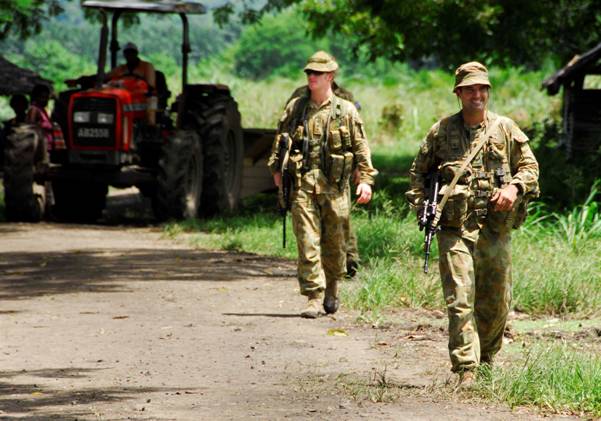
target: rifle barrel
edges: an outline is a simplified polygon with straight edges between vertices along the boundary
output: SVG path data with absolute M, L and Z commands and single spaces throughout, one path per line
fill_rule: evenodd
M 283 213 L 283 230 L 282 235 L 283 243 L 282 245 L 285 250 L 286 246 L 286 213 Z

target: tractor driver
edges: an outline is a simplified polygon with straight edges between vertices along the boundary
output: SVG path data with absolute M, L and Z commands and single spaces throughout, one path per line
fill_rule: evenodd
M 151 63 L 141 60 L 138 55 L 139 51 L 137 46 L 133 42 L 129 42 L 124 46 L 123 53 L 126 63 L 112 69 L 109 73 L 105 75 L 104 81 L 107 82 L 111 80 L 125 77 L 129 75 L 137 76 L 145 80 L 148 84 L 151 91 L 154 92 L 156 87 L 156 73 L 154 67 Z M 90 76 L 82 76 L 76 79 L 68 79 L 64 81 L 69 87 L 73 87 L 80 85 L 85 89 L 93 87 L 94 82 L 96 78 L 95 74 Z
M 116 67 L 107 74 L 107 80 L 117 79 L 131 75 L 139 76 L 147 82 L 151 91 L 155 91 L 156 85 L 156 75 L 154 67 L 151 63 L 141 60 L 138 55 L 139 53 L 138 47 L 132 42 L 128 42 L 123 49 L 123 53 L 126 63 Z

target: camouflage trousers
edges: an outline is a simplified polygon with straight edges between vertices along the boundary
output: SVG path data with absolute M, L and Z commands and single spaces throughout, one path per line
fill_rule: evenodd
M 339 282 L 343 280 L 346 273 L 346 253 L 345 226 L 348 222 L 349 216 L 349 203 L 347 193 L 316 194 L 301 190 L 293 192 L 291 203 L 291 211 L 293 227 L 297 242 L 298 256 L 298 265 L 297 272 L 301 295 L 307 295 L 313 292 L 327 290 L 336 297 Z
M 482 361 L 492 361 L 493 356 L 501 349 L 503 336 L 511 301 L 511 241 L 510 232 L 496 232 L 486 226 L 481 229 L 475 242 L 463 236 L 460 231 L 444 230 L 437 233 L 440 257 L 440 271 L 444 296 L 447 306 L 449 322 L 449 351 L 453 372 L 459 372 L 475 368 Z

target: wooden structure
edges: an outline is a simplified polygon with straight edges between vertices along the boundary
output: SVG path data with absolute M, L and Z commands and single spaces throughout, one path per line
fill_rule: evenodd
M 577 55 L 564 67 L 543 82 L 543 86 L 549 95 L 556 95 L 563 85 L 563 131 L 562 146 L 566 147 L 569 158 L 576 158 L 601 152 L 601 88 L 588 88 L 585 84 L 585 78 L 590 75 L 601 75 L 601 43 L 594 48 L 581 55 Z
M 4 57 L 0 56 L 0 96 L 6 96 L 16 94 L 29 94 L 36 84 L 41 84 L 49 86 L 52 90 L 52 82 L 41 77 L 37 74 L 30 70 L 22 68 L 5 59 Z

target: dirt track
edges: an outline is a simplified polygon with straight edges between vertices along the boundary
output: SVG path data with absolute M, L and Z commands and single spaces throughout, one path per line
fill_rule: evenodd
M 539 419 L 530 413 L 467 402 L 464 395 L 453 395 L 442 385 L 448 377 L 445 335 L 438 327 L 441 322 L 422 314 L 409 313 L 398 315 L 403 322 L 383 330 L 357 324 L 355 315 L 343 309 L 337 316 L 306 320 L 296 317 L 304 302 L 297 292 L 293 263 L 245 254 L 193 250 L 184 243 L 163 239 L 158 227 L 84 226 L 52 224 L 0 224 L 0 297 L 0 419 L 122 420 L 337 419 L 413 420 L 418 419 L 479 419 L 484 420 Z M 348 336 L 328 336 L 329 329 L 339 329 Z

